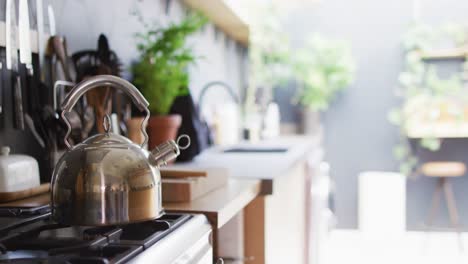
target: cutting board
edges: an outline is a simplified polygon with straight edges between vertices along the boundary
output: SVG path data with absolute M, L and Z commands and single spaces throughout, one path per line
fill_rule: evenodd
M 0 208 L 5 207 L 17 207 L 30 208 L 34 208 L 42 206 L 47 205 L 50 203 L 50 193 L 47 192 L 39 195 L 19 200 L 4 203 L 0 203 Z
M 0 192 L 0 203 L 10 202 L 27 198 L 39 195 L 44 193 L 48 193 L 50 188 L 50 184 L 49 183 L 45 183 L 33 188 L 28 189 L 14 192 Z
M 221 168 L 199 168 L 193 169 L 187 168 L 181 169 L 177 168 L 178 172 L 180 170 L 179 175 L 183 175 L 186 177 L 162 177 L 162 194 L 163 202 L 188 202 L 196 199 L 227 184 L 229 174 L 227 169 Z M 193 171 L 193 176 L 190 175 L 189 171 Z

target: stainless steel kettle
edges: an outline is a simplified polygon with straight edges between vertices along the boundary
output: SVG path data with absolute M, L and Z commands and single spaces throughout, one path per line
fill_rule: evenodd
M 67 96 L 62 104 L 63 111 L 61 115 L 68 126 L 68 132 L 65 137 L 65 143 L 68 147 L 68 151 L 64 154 L 58 162 L 53 173 L 51 201 L 53 219 L 60 223 L 71 225 L 112 225 L 143 221 L 157 218 L 162 214 L 161 179 L 158 167 L 178 156 L 180 152 L 178 144 L 172 140 L 160 145 L 150 152 L 146 151 L 143 147 L 147 141 L 148 137 L 145 131 L 145 123 L 149 117 L 148 102 L 132 84 L 125 80 L 118 77 L 107 75 L 100 75 L 88 79 L 76 85 Z M 135 144 L 125 137 L 109 132 L 110 122 L 108 116 L 104 121 L 105 133 L 95 135 L 74 146 L 69 143 L 68 138 L 71 128 L 66 116 L 72 109 L 80 97 L 91 89 L 105 86 L 122 90 L 129 96 L 140 111 L 147 112 L 141 127 L 145 140 L 141 146 Z

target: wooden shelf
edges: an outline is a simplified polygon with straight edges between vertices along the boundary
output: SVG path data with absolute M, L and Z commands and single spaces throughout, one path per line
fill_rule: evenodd
M 30 31 L 31 51 L 34 53 L 38 53 L 38 50 L 37 31 L 33 30 Z M 6 45 L 6 36 L 5 30 L 6 32 L 6 26 L 5 22 L 1 21 L 0 22 L 0 46 L 5 47 Z M 50 36 L 48 34 L 44 34 L 44 38 L 45 44 L 44 42 L 44 47 L 47 47 L 47 43 L 49 39 Z M 17 38 L 17 44 L 19 50 L 19 32 L 17 28 L 18 35 L 17 33 L 18 40 Z
M 465 59 L 468 55 L 468 47 L 460 47 L 458 48 L 449 49 L 443 50 L 429 50 L 421 51 L 420 54 L 421 58 L 425 60 L 433 60 L 454 59 Z
M 468 123 L 464 122 L 438 122 L 440 123 L 421 124 L 423 123 L 416 124 L 412 124 L 407 126 L 406 134 L 408 138 L 468 138 Z
M 184 3 L 191 8 L 197 10 L 201 12 L 205 15 L 217 26 L 227 34 L 227 35 L 246 46 L 248 46 L 249 42 L 249 28 L 246 22 L 241 19 L 238 14 L 235 13 L 224 0 L 183 0 Z

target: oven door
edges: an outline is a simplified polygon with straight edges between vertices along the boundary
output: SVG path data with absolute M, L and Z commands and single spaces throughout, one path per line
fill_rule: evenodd
M 193 215 L 192 218 L 170 233 L 160 241 L 145 250 L 129 261 L 129 263 L 147 263 L 182 264 L 213 264 L 213 251 L 211 242 L 212 230 L 209 223 L 204 215 Z
M 180 255 L 172 264 L 213 264 L 213 250 L 210 242 L 211 240 L 211 231 L 199 239 L 195 244 Z

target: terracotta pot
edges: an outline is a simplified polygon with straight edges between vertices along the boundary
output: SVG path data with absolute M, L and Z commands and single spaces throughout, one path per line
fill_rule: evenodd
M 176 140 L 178 130 L 181 125 L 182 119 L 181 115 L 155 115 L 150 117 L 148 123 L 147 130 L 149 137 L 149 149 L 152 149 L 158 145 L 168 140 Z

